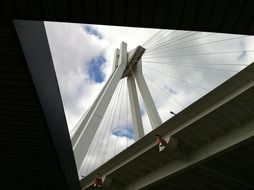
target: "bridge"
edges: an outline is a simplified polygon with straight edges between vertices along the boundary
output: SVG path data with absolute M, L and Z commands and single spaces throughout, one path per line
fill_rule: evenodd
M 252 106 L 253 102 L 252 98 L 254 91 L 253 87 L 254 83 L 253 70 L 254 72 L 254 64 L 251 65 L 212 91 L 172 118 L 167 121 L 150 133 L 81 180 L 81 184 L 85 189 L 91 186 L 97 173 L 105 174 L 112 182 L 109 189 L 176 189 L 186 188 L 193 189 L 224 189 L 230 186 L 239 189 L 251 189 L 253 186 L 251 175 L 253 171 L 249 170 L 254 163 L 249 157 L 252 151 L 254 128 L 253 114 L 254 114 Z M 162 134 L 166 137 L 170 137 L 178 140 L 176 148 L 169 147 L 160 152 L 158 146 L 154 142 L 154 137 L 157 133 Z M 180 178 L 185 180 L 180 183 Z
M 251 65 L 192 105 L 158 127 L 153 131 L 91 173 L 80 181 L 83 189 L 90 188 L 97 173 L 104 175 L 111 181 L 110 185 L 101 188 L 118 189 L 163 189 L 167 188 L 176 189 L 184 189 L 188 187 L 194 189 L 253 189 L 253 183 L 251 179 L 253 162 L 251 156 L 253 141 L 253 83 L 253 63 Z M 10 19 L 23 19 L 71 21 L 86 21 L 76 17 L 79 15 L 70 16 L 64 11 L 50 15 L 50 10 L 65 10 L 63 2 L 60 9 L 50 9 L 57 4 L 51 4 L 47 10 L 43 5 L 30 5 L 38 10 L 27 8 L 28 3 L 21 6 L 4 1 L 0 9 L 4 8 L 3 16 L 7 21 L 1 19 L 2 26 L 6 29 L 1 34 L 9 37 L 11 45 L 11 54 L 6 53 L 9 47 L 4 46 L 1 56 L 6 60 L 1 81 L 9 81 L 4 84 L 5 92 L 2 96 L 3 103 L 3 132 L 3 157 L 5 165 L 3 170 L 6 175 L 2 176 L 4 180 L 3 189 L 7 189 L 13 181 L 18 181 L 20 185 L 27 188 L 40 185 L 49 189 L 79 189 L 78 172 L 76 168 L 58 87 L 56 82 L 51 83 L 56 79 L 54 72 L 46 38 L 40 38 L 39 43 L 45 49 L 41 52 L 43 56 L 39 63 L 44 65 L 42 69 L 30 64 L 34 61 L 38 61 L 38 54 L 27 54 L 26 48 L 31 48 L 31 43 L 22 43 L 27 39 L 37 39 L 37 36 L 27 34 L 22 36 L 21 28 L 16 24 L 16 32 Z M 250 34 L 252 33 L 251 10 L 252 4 L 248 1 L 240 3 L 226 2 L 219 3 L 211 1 L 213 9 L 205 8 L 204 3 L 197 3 L 185 9 L 177 21 L 177 28 L 181 28 L 179 23 L 183 23 L 182 29 L 199 29 L 207 31 L 215 31 Z M 208 9 L 211 15 L 203 18 L 213 24 L 200 27 L 192 27 L 187 25 L 188 15 L 205 15 L 204 10 Z M 159 152 L 158 146 L 154 143 L 154 137 L 158 132 L 164 138 L 176 143 L 175 147 L 168 147 Z M 237 13 L 238 17 L 229 17 L 236 12 L 232 10 L 240 5 L 242 9 Z M 145 20 L 142 15 L 138 23 L 142 26 L 146 26 Z M 45 96 L 48 87 L 52 89 L 52 97 Z M 198 17 L 192 17 L 192 22 L 201 23 Z M 40 21 L 36 28 L 43 31 L 43 25 Z M 136 25 L 132 18 L 128 16 L 128 22 Z M 10 168 L 21 171 L 20 173 L 10 172 Z M 221 22 L 213 22 L 217 15 Z M 19 133 L 21 126 L 27 133 Z M 246 25 L 239 21 L 245 17 Z M 34 51 L 38 53 L 41 48 L 35 47 Z M 172 0 L 172 7 L 177 6 L 176 2 Z M 220 11 L 215 11 L 217 6 L 222 7 Z M 10 68 L 10 64 L 15 64 L 14 70 Z M 171 21 L 169 27 L 176 26 Z M 154 10 L 154 19 L 158 17 Z M 64 126 L 61 130 L 56 126 Z M 149 5 L 144 9 L 149 11 Z M 17 34 L 21 42 L 17 41 Z M 161 21 L 157 20 L 158 27 Z M 40 71 L 46 75 L 40 75 Z M 43 177 L 44 181 L 38 180 Z M 45 12 L 40 15 L 41 10 Z M 93 21 L 91 16 L 89 22 Z

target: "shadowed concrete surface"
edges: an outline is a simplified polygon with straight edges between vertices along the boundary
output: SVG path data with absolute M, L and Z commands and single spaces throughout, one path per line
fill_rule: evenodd
M 38 1 L 28 0 L 13 1 L 3 0 L 0 4 L 0 85 L 1 88 L 0 99 L 0 173 L 1 177 L 0 189 L 80 189 L 68 132 L 58 87 L 54 80 L 52 88 L 48 92 L 48 99 L 43 99 L 41 95 L 45 93 L 47 81 L 55 78 L 52 66 L 48 65 L 44 72 L 48 69 L 50 74 L 44 76 L 46 81 L 35 82 L 35 76 L 29 68 L 12 20 L 19 19 L 43 21 L 52 21 L 130 26 L 204 31 L 246 34 L 254 34 L 254 0 L 208 0 L 204 1 L 200 0 L 189 1 L 185 0 L 163 0 L 159 1 L 151 0 L 138 0 L 120 1 L 116 0 L 76 1 L 65 0 L 59 1 L 42 0 Z M 253 175 L 252 138 L 224 155 L 212 159 L 200 166 L 189 169 L 169 178 L 165 178 L 162 182 L 151 184 L 147 189 L 171 189 L 253 189 L 253 183 L 249 177 Z M 253 89 L 241 96 L 245 107 L 238 106 L 233 108 L 226 108 L 232 111 L 245 115 L 253 113 L 253 102 L 249 102 L 253 97 Z M 120 184 L 126 183 L 145 169 L 153 168 L 154 162 L 146 160 L 136 168 L 141 167 L 131 173 L 131 166 L 125 168 L 125 174 L 119 180 L 125 178 Z M 202 144 L 203 142 L 192 142 L 187 132 L 182 141 L 189 150 L 195 149 L 196 143 Z M 234 116 L 229 115 L 227 120 L 219 115 L 217 119 L 221 118 L 224 126 L 239 125 L 242 121 L 230 121 Z M 217 126 L 218 134 L 227 134 L 227 129 L 221 131 Z M 161 154 L 159 163 L 163 165 L 163 159 L 169 159 Z M 203 141 L 208 141 L 214 137 L 205 137 Z M 208 117 L 209 121 L 218 121 Z M 150 159 L 156 153 L 151 152 Z M 54 105 L 49 106 L 53 101 Z

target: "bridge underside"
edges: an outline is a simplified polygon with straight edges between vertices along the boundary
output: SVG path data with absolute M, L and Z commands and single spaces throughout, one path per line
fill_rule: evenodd
M 150 190 L 165 190 L 163 189 L 172 190 L 182 190 L 186 189 L 191 190 L 230 190 L 235 189 L 239 190 L 254 189 L 254 183 L 253 179 L 254 171 L 253 172 L 254 165 L 254 158 L 253 154 L 254 148 L 254 139 L 252 138 L 246 142 L 223 153 L 209 160 L 204 161 L 196 166 L 187 169 L 167 178 L 165 178 L 143 189 Z
M 66 0 L 56 1 L 46 0 L 40 1 L 24 0 L 16 1 L 2 0 L 0 8 L 0 37 L 1 43 L 0 59 L 1 63 L 0 74 L 1 92 L 0 96 L 1 124 L 0 142 L 1 150 L 1 180 L 0 189 L 13 189 L 15 184 L 20 189 L 30 189 L 34 188 L 41 189 L 79 189 L 78 182 L 78 177 L 73 166 L 74 160 L 66 124 L 53 133 L 52 128 L 53 121 L 65 122 L 62 116 L 53 114 L 63 112 L 63 110 L 53 104 L 55 109 L 48 113 L 42 111 L 42 105 L 51 103 L 40 101 L 41 94 L 37 91 L 30 73 L 11 19 L 20 19 L 49 21 L 102 24 L 143 27 L 178 29 L 247 34 L 254 34 L 254 14 L 253 10 L 254 0 L 240 0 L 236 1 L 224 0 L 191 1 L 179 0 L 163 0 L 159 1 L 149 0 L 143 1 L 139 0 L 121 1 L 114 0 L 108 1 L 104 0 L 92 1 L 85 1 L 81 0 L 73 1 Z M 253 158 L 251 150 L 252 141 L 249 141 L 249 145 L 245 144 L 244 146 L 233 151 L 235 157 L 230 156 L 230 152 L 224 153 L 237 162 L 234 167 L 244 168 L 246 176 L 252 171 L 247 168 L 253 168 Z M 151 170 L 158 165 L 163 166 L 163 154 L 155 154 L 147 162 L 146 170 Z M 123 184 L 130 179 L 131 175 L 126 175 L 130 169 L 137 173 L 133 176 L 140 176 L 139 172 L 132 167 L 122 172 L 122 176 L 116 179 Z M 160 186 L 170 181 L 172 188 L 176 181 L 177 176 L 184 177 L 184 173 L 179 173 L 164 182 L 160 182 Z M 55 102 L 59 102 L 60 93 L 51 93 L 51 99 L 56 96 Z M 51 116 L 51 121 L 46 121 L 47 114 Z M 250 107 L 253 114 L 253 109 L 250 104 L 246 104 L 247 108 Z M 160 189 L 158 185 L 149 188 Z M 246 149 L 245 153 L 238 154 L 237 150 L 243 152 Z M 186 171 L 188 173 L 197 170 L 193 169 Z M 189 179 L 180 183 L 189 183 Z M 42 85 L 49 80 L 41 81 Z M 241 179 L 236 177 L 235 183 Z M 208 176 L 208 182 L 213 179 Z M 224 189 L 230 189 L 230 184 Z M 59 88 L 55 87 L 54 92 Z M 193 183 L 197 181 L 191 179 Z
M 230 99 L 227 94 L 233 95 L 235 93 L 229 89 L 233 86 L 237 87 L 237 82 L 241 78 L 234 77 L 231 82 L 227 81 L 221 86 L 208 94 L 180 113 L 173 118 L 167 121 L 159 127 L 136 143 L 102 166 L 81 181 L 83 185 L 88 184 L 93 178 L 96 172 L 107 173 L 112 182 L 110 188 L 125 188 L 130 190 L 139 189 L 187 189 L 227 189 L 254 189 L 254 184 L 253 177 L 254 171 L 250 168 L 254 168 L 254 107 L 254 89 L 253 84 L 254 78 L 251 73 L 254 71 L 253 63 L 249 68 L 248 72 L 242 72 L 241 77 L 247 76 L 246 81 L 252 81 L 248 87 L 242 92 Z M 164 134 L 174 130 L 173 135 L 179 142 L 177 149 L 173 152 L 165 150 L 161 152 L 158 151 L 158 147 L 154 144 L 147 148 L 148 144 L 153 143 L 153 138 L 156 133 Z M 193 119 L 202 112 L 206 112 L 202 117 L 191 122 L 187 120 Z M 215 100 L 219 97 L 224 97 L 223 103 L 218 104 Z M 212 106 L 213 111 L 207 112 Z M 184 128 L 181 123 L 187 123 Z M 140 154 L 138 153 L 143 149 L 145 150 Z M 125 163 L 123 164 L 124 157 L 126 156 Z
M 209 0 L 203 1 L 195 0 L 191 1 L 181 0 L 162 0 L 158 1 L 150 0 L 131 0 L 125 1 L 109 0 L 96 0 L 98 1 L 88 0 L 84 1 L 82 0 L 72 1 L 68 0 L 54 1 L 49 0 L 39 1 L 14 1 L 2 0 L 2 6 L 4 11 L 10 18 L 17 19 L 22 19 L 46 21 L 71 22 L 82 23 L 112 25 L 142 27 L 173 29 L 216 32 L 247 34 L 254 34 L 254 24 L 253 20 L 254 16 L 253 12 L 254 2 L 251 0 L 240 0 L 236 1 L 230 0 Z

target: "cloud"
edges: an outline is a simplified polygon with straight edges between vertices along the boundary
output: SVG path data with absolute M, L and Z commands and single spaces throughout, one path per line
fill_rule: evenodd
M 68 124 L 70 130 L 74 127 L 77 122 L 86 111 L 94 100 L 102 87 L 103 87 L 107 73 L 105 73 L 105 65 L 110 65 L 107 61 L 100 65 L 100 69 L 97 71 L 91 69 L 90 74 L 98 73 L 101 75 L 94 75 L 95 78 L 90 78 L 88 69 L 92 67 L 89 63 L 96 58 L 100 58 L 105 52 L 108 45 L 107 42 L 100 39 L 91 34 L 89 34 L 83 29 L 83 25 L 66 23 L 45 22 L 46 31 L 47 33 L 51 52 L 58 81 L 63 102 Z M 97 78 L 102 83 L 96 83 Z
M 56 73 L 64 106 L 69 129 L 72 130 L 77 122 L 90 106 L 102 88 L 111 73 L 114 53 L 115 48 L 118 48 L 121 42 L 124 41 L 128 42 L 128 49 L 133 49 L 138 45 L 144 43 L 146 39 L 153 35 L 157 30 L 140 29 L 134 28 L 92 25 L 80 24 L 45 22 L 45 25 Z M 101 67 L 97 69 L 91 65 L 91 60 Z M 137 38 L 133 40 L 132 35 Z M 99 58 L 99 64 L 96 58 Z
M 94 27 L 89 25 L 85 25 L 84 28 L 84 29 L 87 33 L 95 36 L 101 40 L 103 38 L 102 34 L 97 31 Z
M 158 30 L 139 29 L 135 28 L 105 26 L 93 25 L 63 23 L 45 22 L 46 31 L 47 33 L 52 56 L 63 102 L 69 129 L 71 132 L 78 121 L 87 111 L 110 75 L 111 74 L 114 48 L 118 48 L 122 40 L 128 42 L 128 51 L 143 43 Z M 129 105 L 127 105 L 128 98 L 127 93 L 127 88 L 123 88 L 125 94 L 122 98 L 122 109 L 120 109 L 121 102 L 118 100 L 118 107 L 111 110 L 115 115 L 115 119 L 108 115 L 109 109 L 107 111 L 101 124 L 98 129 L 88 153 L 86 159 L 82 173 L 89 171 L 85 166 L 89 163 L 90 157 L 94 162 L 90 164 L 91 168 L 97 167 L 98 165 L 132 144 L 133 141 L 130 128 L 122 134 L 123 136 L 117 136 L 112 134 L 112 130 L 116 131 L 116 127 L 126 125 L 126 120 L 131 124 L 131 117 Z M 103 125 L 108 122 L 105 117 L 110 121 L 111 125 Z M 115 101 L 116 92 L 112 99 L 111 103 Z M 119 128 L 117 134 L 121 134 Z M 116 118 L 120 118 L 117 122 Z M 136 38 L 132 39 L 134 35 Z M 120 85 L 117 86 L 119 90 Z M 126 111 L 128 107 L 129 111 Z
M 124 128 L 115 128 L 112 130 L 112 134 L 119 137 L 126 137 L 133 140 L 134 138 L 134 136 L 133 129 L 129 127 L 130 128 L 126 128 L 126 127 Z
M 237 37 L 237 35 L 219 34 L 209 35 L 204 32 L 198 33 L 194 33 L 188 37 L 177 40 L 181 34 L 183 38 L 187 31 L 178 31 L 166 36 L 166 30 L 161 37 L 160 41 L 151 44 L 147 49 L 142 62 L 144 76 L 159 113 L 163 122 L 174 116 L 169 112 L 172 111 L 178 113 L 221 83 L 231 77 L 238 71 L 245 68 L 237 64 L 250 64 L 253 60 L 254 56 L 246 51 L 233 54 L 205 54 L 211 52 L 236 51 L 253 49 L 254 40 L 250 37 L 245 37 L 233 40 L 229 40 L 225 43 L 213 43 L 205 45 L 197 45 L 220 40 Z M 128 42 L 128 52 L 138 45 L 141 45 L 159 30 L 149 29 L 93 25 L 62 23 L 45 22 L 46 29 L 62 98 L 70 132 L 84 113 L 85 114 L 111 74 L 114 50 L 119 47 L 121 41 Z M 95 136 L 83 165 L 81 173 L 85 175 L 118 153 L 134 143 L 131 121 L 131 117 L 126 79 L 119 83 Z M 138 95 L 145 134 L 149 133 L 152 129 L 139 91 Z

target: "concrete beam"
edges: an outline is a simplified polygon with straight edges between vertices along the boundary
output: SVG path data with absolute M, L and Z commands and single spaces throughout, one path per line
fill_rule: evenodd
M 142 72 L 141 60 L 140 60 L 134 72 L 134 75 L 140 92 L 146 109 L 152 128 L 154 129 L 161 125 L 162 122 L 157 109 L 154 102 L 147 85 L 143 75 Z
M 136 87 L 135 80 L 133 76 L 134 75 L 129 75 L 131 76 L 127 76 L 127 81 L 129 96 L 131 112 L 132 119 L 134 132 L 135 136 L 135 140 L 137 141 L 138 140 L 144 136 L 144 132 L 142 120 L 141 116 L 139 103 L 137 93 Z
M 91 116 L 96 106 L 107 88 L 110 82 L 113 75 L 114 74 L 112 74 L 105 85 L 104 86 L 95 100 L 92 105 L 89 109 L 87 113 L 85 113 L 76 125 L 76 127 L 75 125 L 76 130 L 71 137 L 72 146 L 74 147 L 76 145 L 77 141 L 82 133 L 86 125 L 86 124 Z
M 240 127 L 235 129 L 226 135 L 220 137 L 209 143 L 204 145 L 199 149 L 193 152 L 188 161 L 182 161 L 178 160 L 162 167 L 147 175 L 138 179 L 129 185 L 124 189 L 129 190 L 135 190 L 143 188 L 153 183 L 171 175 L 182 170 L 199 163 L 201 161 L 224 151 L 244 141 L 254 137 L 254 117 L 250 120 Z
M 41 107 L 49 132 L 49 137 L 52 141 L 52 149 L 56 152 L 57 160 L 67 186 L 66 187 L 67 189 L 80 190 L 80 185 L 78 179 L 74 158 L 65 115 L 61 97 L 59 89 L 52 59 L 45 28 L 43 21 L 14 20 L 14 24 L 23 50 L 27 65 L 33 81 Z
M 119 154 L 104 164 L 95 171 L 90 174 L 81 181 L 82 186 L 86 189 L 93 179 L 97 172 L 107 175 L 119 169 L 123 166 L 151 149 L 156 146 L 152 140 L 156 133 L 163 134 L 167 137 L 169 137 L 188 127 L 195 122 L 196 122 L 212 112 L 248 90 L 254 86 L 254 64 L 252 64 L 246 68 L 236 75 L 197 101 L 190 106 L 179 113 L 174 117 L 170 119 L 161 125 L 153 131 L 134 144 L 130 147 Z M 180 162 L 181 163 L 185 162 L 182 159 Z
M 120 51 L 119 48 L 117 48 L 114 53 L 114 56 L 112 68 L 112 74 L 118 66 L 119 60 L 118 62 L 119 56 Z
M 77 141 L 80 136 L 80 135 L 84 129 L 85 126 L 92 114 L 95 108 L 98 103 L 98 102 L 101 98 L 102 94 L 104 94 L 109 84 L 113 75 L 113 74 L 118 66 L 119 62 L 119 55 L 120 51 L 119 48 L 117 48 L 114 53 L 114 56 L 112 69 L 112 73 L 104 86 L 97 97 L 96 98 L 92 105 L 89 109 L 88 112 L 83 115 L 74 128 L 75 132 L 74 130 L 72 134 L 71 133 L 71 138 L 72 146 L 74 147 L 77 142 Z
M 84 159 L 88 151 L 92 141 L 94 137 L 102 119 L 111 99 L 116 87 L 119 82 L 126 67 L 127 63 L 127 44 L 123 42 L 121 44 L 119 60 L 118 66 L 114 73 L 112 75 L 105 90 L 99 99 L 97 104 L 92 111 L 91 115 L 88 120 L 85 124 L 84 129 L 82 131 L 73 147 L 76 163 L 79 172 Z

